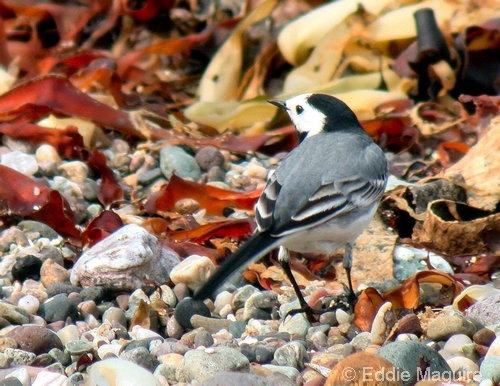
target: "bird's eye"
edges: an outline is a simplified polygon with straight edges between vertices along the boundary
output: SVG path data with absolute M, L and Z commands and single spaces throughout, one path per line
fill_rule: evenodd
M 299 105 L 297 105 L 296 108 L 296 112 L 299 116 L 304 110 L 303 107 Z

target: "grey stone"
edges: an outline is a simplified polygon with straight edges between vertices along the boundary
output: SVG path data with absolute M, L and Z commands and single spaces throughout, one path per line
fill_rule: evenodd
M 296 315 L 286 317 L 283 321 L 279 328 L 279 332 L 284 332 L 288 333 L 293 336 L 298 336 L 304 338 L 308 332 L 308 331 L 311 326 L 310 322 L 307 319 L 304 314 L 300 313 L 294 314 Z
M 500 383 L 500 356 L 486 356 L 482 362 L 480 368 L 480 373 L 483 379 L 490 379 L 496 384 Z
M 277 364 L 285 366 L 293 367 L 297 369 L 302 370 L 305 362 L 308 358 L 307 352 L 303 344 L 297 341 L 293 341 L 278 348 L 274 354 L 274 358 Z
M 203 147 L 196 153 L 195 158 L 201 168 L 205 171 L 207 171 L 214 167 L 221 167 L 224 165 L 225 159 L 222 153 L 216 148 L 212 146 Z
M 16 366 L 17 365 L 30 365 L 35 361 L 36 357 L 36 355 L 32 353 L 23 350 L 7 348 L 8 349 L 5 349 L 3 354 L 7 357 L 12 359 L 12 365 Z
M 29 323 L 29 314 L 25 310 L 21 308 L 5 302 L 0 302 L 0 317 L 3 318 L 11 323 L 16 324 L 25 324 Z
M 158 360 L 154 356 L 150 354 L 147 348 L 142 347 L 138 347 L 131 350 L 123 351 L 119 357 L 126 360 L 130 361 L 152 372 L 159 364 Z
M 473 318 L 477 320 L 485 326 L 491 326 L 500 323 L 500 294 L 495 294 L 478 301 L 469 307 L 466 311 L 466 315 Z
M 58 233 L 49 226 L 43 223 L 37 221 L 29 220 L 25 220 L 20 222 L 17 226 L 22 231 L 29 233 L 36 232 L 40 234 L 40 237 L 44 237 L 52 240 L 58 238 Z
M 65 348 L 70 355 L 81 355 L 85 353 L 89 353 L 93 351 L 93 346 L 89 343 L 84 341 L 78 340 L 72 340 L 74 341 L 70 341 L 65 344 Z
M 272 376 L 266 377 L 257 374 L 230 372 L 221 372 L 206 380 L 199 383 L 198 386 L 226 386 L 230 385 L 247 386 L 294 386 L 297 384 L 281 374 L 273 374 Z
M 77 305 L 64 294 L 60 294 L 48 299 L 43 303 L 41 305 L 38 314 L 42 317 L 49 323 L 57 321 L 66 321 L 67 318 L 71 318 L 75 322 L 78 318 L 78 314 Z
M 194 340 L 194 347 L 196 348 L 201 346 L 205 347 L 209 347 L 213 345 L 214 344 L 214 340 L 210 332 L 203 328 L 200 328 L 197 332 L 195 337 Z
M 207 349 L 197 349 L 186 352 L 180 366 L 180 371 L 182 371 L 184 379 L 188 382 L 196 381 L 200 382 L 206 380 L 215 375 L 223 371 L 238 371 L 249 372 L 249 361 L 241 352 L 235 349 L 227 347 L 214 347 Z
M 258 292 L 259 292 L 258 289 L 251 285 L 247 285 L 238 290 L 238 291 L 234 296 L 232 302 L 232 306 L 234 310 L 244 307 L 246 301 L 254 294 Z
M 200 180 L 201 175 L 201 169 L 194 157 L 185 152 L 182 148 L 175 146 L 166 146 L 161 149 L 159 161 L 160 168 L 164 176 L 168 179 L 175 173 L 178 177 L 190 179 L 196 181 Z
M 110 307 L 104 312 L 102 316 L 102 320 L 105 321 L 107 320 L 111 323 L 117 323 L 125 327 L 127 327 L 127 320 L 124 312 L 122 309 L 115 307 Z
M 214 334 L 218 332 L 223 329 L 228 330 L 232 322 L 227 319 L 221 319 L 211 318 L 200 315 L 193 315 L 190 319 L 191 325 L 192 323 L 193 328 L 197 328 L 202 327 L 210 333 Z
M 162 175 L 160 168 L 154 168 L 154 169 L 143 172 L 139 174 L 138 175 L 138 183 L 142 185 L 146 185 L 151 183 Z
M 429 339 L 436 341 L 443 340 L 447 340 L 450 336 L 458 334 L 464 334 L 471 338 L 476 331 L 476 326 L 471 322 L 465 318 L 459 315 L 446 315 L 432 320 L 427 327 L 426 333 Z
M 375 353 L 389 360 L 397 369 L 401 373 L 403 370 L 405 373 L 404 386 L 415 384 L 419 376 L 419 372 L 426 371 L 433 375 L 442 374 L 448 377 L 451 373 L 451 369 L 442 356 L 435 350 L 420 342 L 396 341 L 398 342 L 392 342 L 378 349 Z

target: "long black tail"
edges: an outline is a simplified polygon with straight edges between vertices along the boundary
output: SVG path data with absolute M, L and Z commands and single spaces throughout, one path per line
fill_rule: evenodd
M 227 258 L 219 268 L 208 280 L 202 287 L 195 291 L 193 298 L 195 300 L 203 300 L 211 296 L 218 288 L 222 284 L 234 273 L 240 270 L 246 264 L 261 257 L 277 246 L 277 240 L 269 235 L 261 233 L 255 233 L 234 253 Z

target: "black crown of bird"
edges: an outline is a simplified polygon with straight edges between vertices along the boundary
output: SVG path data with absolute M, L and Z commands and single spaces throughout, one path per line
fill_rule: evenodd
M 339 248 L 344 247 L 343 266 L 346 270 L 349 290 L 348 298 L 352 305 L 356 298 L 352 285 L 351 274 L 353 255 L 353 244 L 357 238 L 368 226 L 377 208 L 386 186 L 388 175 L 388 167 L 385 154 L 364 130 L 352 110 L 338 98 L 324 94 L 301 94 L 286 100 L 268 100 L 272 104 L 287 112 L 299 136 L 299 145 L 287 155 L 269 178 L 265 188 L 255 207 L 257 228 L 250 238 L 235 252 L 225 259 L 217 271 L 192 295 L 195 301 L 203 300 L 212 296 L 227 279 L 253 261 L 279 247 L 278 260 L 294 289 L 301 308 L 296 312 L 306 312 L 308 316 L 317 312 L 307 305 L 290 268 L 290 251 L 305 253 L 312 252 L 332 256 Z

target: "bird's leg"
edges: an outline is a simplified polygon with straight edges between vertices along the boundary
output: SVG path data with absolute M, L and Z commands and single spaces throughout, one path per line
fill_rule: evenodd
M 351 306 L 355 305 L 357 298 L 354 291 L 352 283 L 351 274 L 352 265 L 353 259 L 353 245 L 350 243 L 348 243 L 345 248 L 345 251 L 343 259 L 343 266 L 346 272 L 348 283 L 349 288 L 349 292 L 347 298 L 348 301 Z
M 288 312 L 284 319 L 290 314 L 294 314 L 300 312 L 305 312 L 310 322 L 314 322 L 315 321 L 313 317 L 314 311 L 307 303 L 304 298 L 294 277 L 290 267 L 290 254 L 288 249 L 284 247 L 280 247 L 278 255 L 278 260 L 283 270 L 287 276 L 295 292 L 299 302 L 301 308 L 292 310 Z

